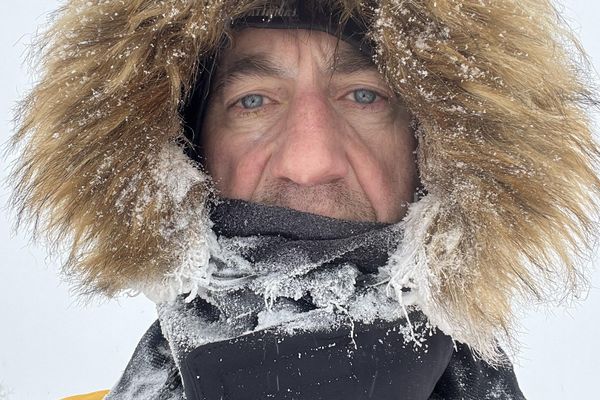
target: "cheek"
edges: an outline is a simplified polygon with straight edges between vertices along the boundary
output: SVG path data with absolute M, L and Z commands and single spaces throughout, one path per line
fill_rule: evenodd
M 407 204 L 413 201 L 413 194 L 416 188 L 416 164 L 414 154 L 415 140 L 408 130 L 403 126 L 398 127 L 394 124 L 377 130 L 377 135 L 363 135 L 359 141 L 352 141 L 349 153 L 349 157 L 358 182 L 374 207 L 380 222 L 397 222 L 403 217 Z
M 208 171 L 214 180 L 216 187 L 222 197 L 250 200 L 261 178 L 268 155 L 264 146 L 258 146 L 250 142 L 237 140 L 232 136 L 220 131 L 217 139 L 207 140 L 205 146 L 205 155 Z
M 413 192 L 416 187 L 417 173 L 415 149 L 416 151 L 416 139 L 407 127 L 398 128 L 397 136 L 394 136 L 394 140 L 390 143 L 389 150 L 386 154 L 388 158 L 387 163 L 390 169 L 390 175 L 398 185 L 399 195 L 403 201 L 411 201 Z

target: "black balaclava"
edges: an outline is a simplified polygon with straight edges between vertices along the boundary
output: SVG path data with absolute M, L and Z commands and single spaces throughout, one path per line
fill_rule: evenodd
M 373 54 L 372 45 L 366 38 L 366 28 L 364 22 L 355 18 L 343 19 L 339 12 L 334 9 L 324 6 L 322 2 L 314 1 L 283 0 L 268 3 L 241 18 L 236 19 L 231 22 L 231 27 L 235 32 L 246 28 L 283 29 L 301 29 L 323 31 L 351 44 L 364 53 L 369 55 Z M 183 112 L 183 116 L 185 124 L 185 134 L 190 143 L 186 148 L 186 153 L 191 159 L 202 163 L 201 134 L 201 128 L 208 106 L 212 82 L 218 62 L 218 51 L 213 54 L 207 55 L 200 63 L 195 86 L 189 99 L 186 103 Z M 220 50 L 226 45 L 227 41 L 224 38 Z

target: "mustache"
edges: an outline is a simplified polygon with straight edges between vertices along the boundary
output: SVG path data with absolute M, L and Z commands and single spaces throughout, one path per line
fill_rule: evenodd
M 263 204 L 289 208 L 296 210 L 329 217 L 354 221 L 377 221 L 377 216 L 374 208 L 364 193 L 350 188 L 343 181 L 336 181 L 314 186 L 302 186 L 291 181 L 275 180 L 266 183 L 260 191 L 254 195 L 253 201 Z

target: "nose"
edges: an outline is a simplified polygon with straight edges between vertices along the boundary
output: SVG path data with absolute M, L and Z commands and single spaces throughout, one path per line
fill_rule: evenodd
M 277 146 L 271 157 L 271 166 L 274 177 L 291 181 L 302 186 L 314 186 L 334 182 L 344 178 L 348 174 L 349 166 L 343 143 L 340 123 L 335 111 L 324 94 L 316 93 L 308 93 L 292 99 L 288 108 L 284 126 Z

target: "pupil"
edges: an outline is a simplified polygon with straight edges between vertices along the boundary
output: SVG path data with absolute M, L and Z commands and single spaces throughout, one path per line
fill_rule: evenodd
M 253 94 L 254 95 L 249 95 L 242 98 L 241 102 L 243 107 L 249 109 L 256 108 L 262 106 L 263 102 L 263 100 L 262 96 Z
M 376 94 L 373 91 L 365 89 L 359 89 L 354 91 L 354 97 L 357 102 L 363 104 L 370 104 L 374 102 L 376 98 Z

